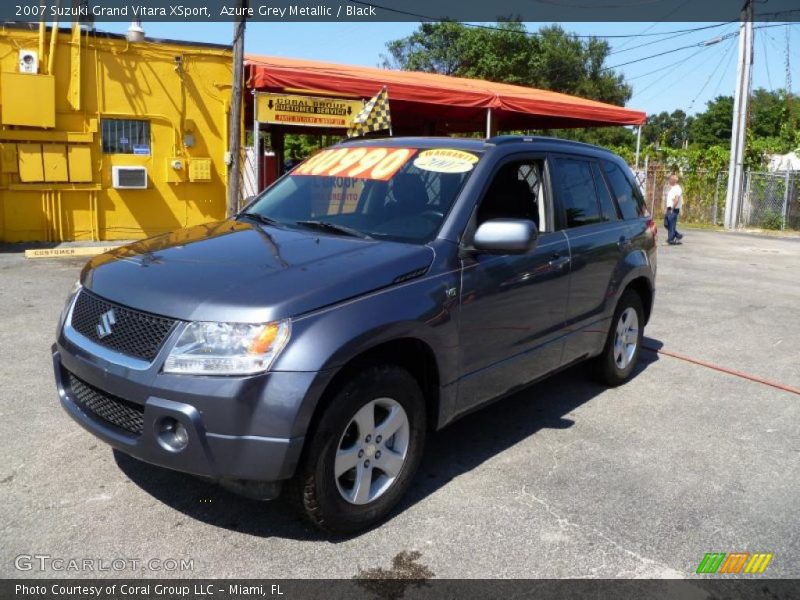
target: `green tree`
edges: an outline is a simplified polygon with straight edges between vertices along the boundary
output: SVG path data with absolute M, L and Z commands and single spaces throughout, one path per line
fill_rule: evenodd
M 780 137 L 782 124 L 788 119 L 787 103 L 782 91 L 770 91 L 760 88 L 753 92 L 750 101 L 750 129 L 754 137 L 762 138 L 771 137 Z
M 797 120 L 800 115 L 800 100 L 786 94 L 784 90 L 769 91 L 761 88 L 753 92 L 750 99 L 750 112 L 745 161 L 749 167 L 760 168 L 769 154 L 789 152 L 798 148 Z M 690 127 L 690 139 L 692 144 L 700 148 L 708 148 L 715 145 L 729 146 L 731 137 L 733 113 L 733 98 L 729 96 L 719 96 L 707 104 L 706 110 L 698 115 Z
M 424 23 L 411 35 L 387 43 L 388 55 L 383 57 L 384 67 L 430 72 L 520 85 L 561 92 L 623 106 L 631 96 L 631 89 L 622 76 L 604 66 L 610 50 L 608 43 L 594 38 L 583 40 L 555 25 L 542 27 L 533 35 L 529 35 L 525 27 L 519 20 L 498 21 L 495 27 L 474 27 L 452 22 Z
M 647 121 L 642 130 L 642 144 L 651 144 L 658 147 L 679 148 L 683 147 L 684 143 L 690 139 L 689 133 L 694 121 L 694 117 L 688 117 L 684 111 L 678 109 L 670 113 L 664 111 L 658 114 L 649 115 Z
M 406 38 L 391 41 L 386 44 L 389 56 L 383 56 L 384 67 L 436 73 L 447 75 L 458 75 L 465 65 L 464 51 L 471 41 L 466 39 L 473 32 L 457 22 L 441 22 L 439 23 L 422 23 L 419 29 Z
M 690 132 L 691 141 L 701 147 L 730 144 L 733 115 L 733 96 L 719 96 L 707 103 L 706 110 L 695 117 Z
M 636 135 L 633 130 L 625 127 L 597 127 L 593 128 L 579 128 L 546 130 L 542 133 L 565 139 L 569 139 L 597 145 L 609 148 L 624 147 L 630 147 L 632 150 L 635 146 Z

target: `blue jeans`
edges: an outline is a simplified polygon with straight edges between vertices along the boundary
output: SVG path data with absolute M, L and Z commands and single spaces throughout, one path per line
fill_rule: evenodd
M 674 242 L 684 237 L 677 230 L 677 225 L 680 209 L 668 210 L 666 215 L 668 231 L 668 243 Z

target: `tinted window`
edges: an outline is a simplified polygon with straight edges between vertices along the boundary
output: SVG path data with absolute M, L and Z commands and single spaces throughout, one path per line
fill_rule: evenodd
M 592 170 L 599 199 L 602 211 L 602 216 L 605 221 L 617 221 L 619 217 L 614 201 L 610 194 L 604 178 L 597 163 L 592 163 Z
M 603 220 L 600 213 L 597 196 L 590 163 L 582 160 L 561 158 L 555 160 L 557 173 L 555 186 L 566 216 L 566 224 L 568 228 L 581 226 L 599 222 Z
M 615 164 L 604 160 L 604 169 L 624 219 L 631 219 L 648 214 L 644 205 L 644 200 L 638 186 L 633 178 L 632 174 L 627 175 Z
M 643 191 L 643 182 L 637 179 L 632 172 L 633 171 L 628 170 L 626 175 L 628 180 L 632 187 L 634 199 L 636 201 L 640 216 L 649 216 L 649 211 L 646 204 Z

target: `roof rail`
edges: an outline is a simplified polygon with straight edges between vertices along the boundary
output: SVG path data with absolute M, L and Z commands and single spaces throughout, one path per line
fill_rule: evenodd
M 537 137 L 542 140 L 541 136 L 525 135 L 497 135 L 486 140 L 486 144 L 499 145 L 506 143 L 531 142 L 535 141 Z
M 609 152 L 606 148 L 589 143 L 549 136 L 529 135 L 498 135 L 486 140 L 486 145 L 500 145 L 509 143 L 532 142 L 541 142 L 548 143 L 569 145 L 587 148 Z

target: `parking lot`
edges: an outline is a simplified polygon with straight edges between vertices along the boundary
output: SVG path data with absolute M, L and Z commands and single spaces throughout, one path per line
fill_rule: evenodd
M 579 366 L 467 417 L 431 437 L 413 491 L 386 525 L 348 541 L 327 538 L 302 522 L 284 502 L 261 503 L 236 497 L 206 482 L 144 464 L 114 452 L 75 424 L 57 404 L 50 354 L 58 314 L 83 262 L 73 259 L 26 261 L 18 251 L 0 251 L 0 495 L 0 577 L 80 576 L 93 574 L 15 569 L 15 556 L 40 553 L 62 558 L 192 560 L 192 570 L 105 572 L 105 576 L 264 577 L 354 577 L 380 573 L 452 578 L 505 577 L 691 577 L 706 552 L 773 552 L 767 576 L 800 578 L 800 395 L 788 388 L 800 388 L 800 240 L 689 230 L 682 246 L 660 246 L 656 303 L 639 371 L 631 383 L 613 390 L 598 385 Z

